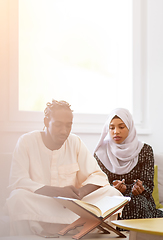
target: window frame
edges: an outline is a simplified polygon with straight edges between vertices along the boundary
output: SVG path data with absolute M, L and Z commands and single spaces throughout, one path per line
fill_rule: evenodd
M 147 52 L 147 38 L 146 40 L 147 33 L 146 14 L 147 2 L 139 0 L 132 0 L 133 16 L 133 40 L 132 38 L 133 46 L 133 63 L 132 61 L 133 71 L 133 116 L 138 132 L 142 134 L 146 134 L 150 133 L 149 127 L 147 99 L 148 86 L 147 79 L 147 58 L 146 60 Z M 8 130 L 25 131 L 29 131 L 43 128 L 43 120 L 44 114 L 40 112 L 19 111 L 18 108 L 19 85 L 18 66 L 18 20 L 18 4 L 19 0 L 9 0 L 9 67 L 9 120 L 10 124 L 9 125 Z M 74 113 L 74 122 L 72 132 L 79 133 L 100 133 L 103 126 L 107 118 L 107 114 L 82 114 Z

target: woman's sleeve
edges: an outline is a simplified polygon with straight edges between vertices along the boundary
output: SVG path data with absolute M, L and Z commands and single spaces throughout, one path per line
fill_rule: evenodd
M 144 149 L 143 156 L 142 156 L 144 159 L 140 173 L 140 180 L 143 181 L 143 185 L 145 189 L 145 190 L 142 194 L 146 196 L 147 198 L 150 197 L 153 191 L 154 184 L 153 180 L 154 176 L 154 156 L 152 147 L 148 145 L 145 146 L 148 146 Z

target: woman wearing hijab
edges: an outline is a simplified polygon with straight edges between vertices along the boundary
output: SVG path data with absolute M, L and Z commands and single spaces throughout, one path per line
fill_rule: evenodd
M 125 196 L 131 196 L 131 201 L 123 208 L 121 219 L 155 218 L 159 217 L 163 217 L 163 212 L 157 209 L 152 196 L 153 189 L 154 185 L 153 181 L 154 173 L 154 159 L 152 147 L 138 140 L 136 131 L 132 117 L 130 113 L 127 109 L 117 108 L 110 113 L 109 117 L 104 126 L 99 142 L 96 147 L 94 155 L 99 165 L 103 171 L 107 174 L 109 182 Z

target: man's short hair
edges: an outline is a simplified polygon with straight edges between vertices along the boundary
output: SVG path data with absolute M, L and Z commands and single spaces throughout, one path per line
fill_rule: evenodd
M 46 117 L 50 117 L 51 113 L 54 113 L 56 110 L 61 109 L 66 109 L 71 111 L 72 112 L 74 111 L 71 109 L 71 105 L 67 102 L 63 100 L 59 101 L 52 99 L 52 103 L 48 102 L 47 102 L 46 106 L 47 106 L 44 111 L 45 118 Z

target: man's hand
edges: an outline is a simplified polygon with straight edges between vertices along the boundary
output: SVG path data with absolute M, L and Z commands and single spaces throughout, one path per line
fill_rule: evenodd
M 57 196 L 63 197 L 72 198 L 81 200 L 83 197 L 96 190 L 101 187 L 96 185 L 91 184 L 87 184 L 79 189 L 71 185 L 70 186 L 60 187 L 49 186 L 45 186 L 35 191 L 35 193 L 47 196 L 54 197 L 59 197 Z
M 125 192 L 127 187 L 126 187 L 124 178 L 122 181 L 118 180 L 114 180 L 113 182 L 113 186 L 122 193 L 124 193 Z
M 79 189 L 79 196 L 80 200 L 85 196 L 98 189 L 99 188 L 101 187 L 93 184 L 88 184 L 84 186 Z
M 133 196 L 134 195 L 136 196 L 140 194 L 145 190 L 143 186 L 143 182 L 138 179 L 133 181 L 135 182 L 135 183 L 132 189 Z
M 58 196 L 62 197 L 66 197 L 71 198 L 80 199 L 79 194 L 79 190 L 73 186 L 71 184 L 70 186 L 62 187 L 46 186 L 45 186 L 41 188 L 36 190 L 35 193 L 47 196 L 54 197 L 58 197 Z
M 80 198 L 79 194 L 80 196 L 79 189 L 75 188 L 75 187 L 71 185 L 69 186 L 65 186 L 67 187 L 60 188 L 60 195 L 57 196 L 72 198 L 76 199 L 80 199 Z

